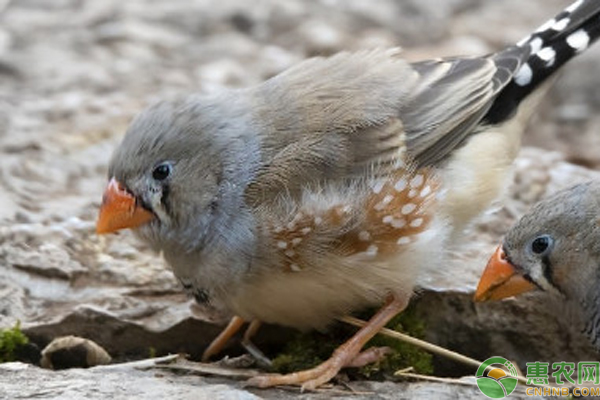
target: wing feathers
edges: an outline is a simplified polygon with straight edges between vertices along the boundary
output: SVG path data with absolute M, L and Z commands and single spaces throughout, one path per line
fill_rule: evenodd
M 487 58 L 458 58 L 434 60 L 410 64 L 400 59 L 398 51 L 376 51 L 338 54 L 332 57 L 311 59 L 249 91 L 261 142 L 263 166 L 250 192 L 259 199 L 266 199 L 273 190 L 298 191 L 301 185 L 332 179 L 346 179 L 364 176 L 367 170 L 371 173 L 375 168 L 383 173 L 400 161 L 405 163 L 408 156 L 420 167 L 435 164 L 444 159 L 470 135 L 489 108 L 494 96 L 506 85 L 527 56 L 527 50 L 514 47 Z

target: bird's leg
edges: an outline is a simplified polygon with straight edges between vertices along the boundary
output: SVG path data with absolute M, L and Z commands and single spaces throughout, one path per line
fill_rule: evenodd
M 267 357 L 264 354 L 251 340 L 251 339 L 256 333 L 262 324 L 260 320 L 255 319 L 250 323 L 243 336 L 241 344 L 245 349 L 256 361 L 260 366 L 266 368 L 270 368 L 272 364 L 271 360 Z
M 228 324 L 214 340 L 210 344 L 203 353 L 201 360 L 206 363 L 212 356 L 221 352 L 225 346 L 228 341 L 240 330 L 245 321 L 240 317 L 234 316 Z
M 257 332 L 258 331 L 262 324 L 260 320 L 256 319 L 250 323 L 243 336 L 242 343 L 250 343 L 252 338 Z
M 404 309 L 408 303 L 407 299 L 401 299 L 395 296 L 392 296 L 387 302 L 356 334 L 343 344 L 337 348 L 329 359 L 314 368 L 284 375 L 274 374 L 266 374 L 251 378 L 247 384 L 264 388 L 279 385 L 302 385 L 302 389 L 312 390 L 332 379 L 343 368 L 352 364 L 355 359 L 359 355 L 362 348 L 370 339 L 396 315 Z

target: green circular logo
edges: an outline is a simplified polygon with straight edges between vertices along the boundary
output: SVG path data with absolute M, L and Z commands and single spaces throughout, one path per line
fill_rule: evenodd
M 498 399 L 504 398 L 510 395 L 516 388 L 518 381 L 517 376 L 517 370 L 511 362 L 504 358 L 498 356 L 489 358 L 482 363 L 476 372 L 477 384 L 481 392 L 489 398 Z

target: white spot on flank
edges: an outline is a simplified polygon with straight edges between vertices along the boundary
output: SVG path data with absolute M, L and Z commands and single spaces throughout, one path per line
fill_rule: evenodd
M 406 204 L 402 207 L 401 212 L 404 216 L 405 215 L 412 213 L 416 208 L 416 205 L 412 203 L 407 203 L 409 204 Z
M 323 221 L 321 217 L 315 217 L 314 221 L 315 225 L 318 225 L 316 226 L 320 225 Z
M 564 11 L 571 13 L 572 12 L 578 8 L 584 1 L 585 0 L 579 0 L 575 2 L 567 7 Z
M 521 66 L 521 67 L 517 73 L 514 78 L 515 83 L 520 86 L 525 86 L 529 84 L 530 84 L 533 74 L 531 67 L 526 63 Z
M 300 272 L 302 270 L 299 266 L 298 264 L 293 263 L 291 264 L 290 265 L 290 269 L 295 272 Z
M 590 38 L 588 34 L 584 29 L 580 29 L 567 37 L 566 41 L 569 46 L 574 49 L 578 52 L 582 51 L 586 49 L 589 43 Z
M 304 236 L 305 235 L 311 232 L 312 229 L 310 227 L 306 227 L 301 230 L 301 232 Z M 316 224 L 316 220 L 315 218 L 315 222 Z
M 391 222 L 391 226 L 396 229 L 399 229 L 405 226 L 406 225 L 406 221 L 404 219 L 400 218 L 401 219 L 395 219 Z
M 295 246 L 302 242 L 302 238 L 296 238 L 292 239 L 291 243 Z
M 374 206 L 374 209 L 377 211 L 382 211 L 385 207 L 387 205 L 392 201 L 394 197 L 391 195 L 386 195 L 383 199 Z
M 351 207 L 347 205 L 345 206 L 341 209 L 342 213 L 350 213 L 351 209 Z
M 366 254 L 370 256 L 374 256 L 377 255 L 378 251 L 378 247 L 375 245 L 370 245 L 365 252 Z
M 429 185 L 427 186 L 421 190 L 420 195 L 420 197 L 424 197 L 428 196 L 431 192 L 431 188 Z
M 380 193 L 384 186 L 386 182 L 385 180 L 381 179 L 380 179 L 376 181 L 375 182 L 372 186 L 372 189 L 373 193 L 378 194 Z
M 411 241 L 410 237 L 402 237 L 398 239 L 397 242 L 398 245 L 405 245 L 410 243 Z
M 413 227 L 419 227 L 421 226 L 423 222 L 423 218 L 416 218 L 410 222 L 410 226 Z
M 384 224 L 388 224 L 392 222 L 394 220 L 393 216 L 389 215 L 383 217 L 382 221 Z
M 277 247 L 281 249 L 286 249 L 287 247 L 287 242 L 283 241 L 279 241 L 277 244 Z
M 283 230 L 284 229 L 280 226 L 279 226 L 274 229 L 274 233 L 281 233 Z
M 424 182 L 424 178 L 422 174 L 418 174 L 413 178 L 411 179 L 410 183 L 410 187 L 413 188 L 419 188 L 423 183 Z
M 543 41 L 541 38 L 537 37 L 533 39 L 530 41 L 531 54 L 535 54 L 541 49 L 543 45 Z
M 537 53 L 537 57 L 546 62 L 546 66 L 549 67 L 553 65 L 555 60 L 556 53 L 554 49 L 550 47 L 546 47 L 542 49 Z
M 402 178 L 398 180 L 394 186 L 394 189 L 399 192 L 403 191 L 406 188 L 407 184 L 406 180 L 403 178 Z
M 371 236 L 369 232 L 367 231 L 360 231 L 358 235 L 359 240 L 362 241 L 369 241 L 371 238 Z
M 296 253 L 295 251 L 290 249 L 291 250 L 286 250 L 284 254 L 289 257 L 293 257 L 297 254 Z
M 551 28 L 553 30 L 557 31 L 561 31 L 565 29 L 570 21 L 570 18 L 566 17 L 556 22 Z
M 287 224 L 287 229 L 290 230 L 294 230 L 296 226 L 294 221 L 291 222 Z
M 413 198 L 417 195 L 418 191 L 414 189 L 411 189 L 408 194 L 408 198 Z

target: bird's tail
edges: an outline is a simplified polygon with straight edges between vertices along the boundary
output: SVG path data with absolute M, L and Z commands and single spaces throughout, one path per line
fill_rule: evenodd
M 512 47 L 498 54 L 497 58 L 499 63 L 505 58 L 504 54 L 513 55 L 515 51 L 524 50 L 522 63 L 510 81 L 501 90 L 484 119 L 489 123 L 493 124 L 503 121 L 512 115 L 522 100 L 530 94 L 537 88 L 549 77 L 571 59 L 585 50 L 600 37 L 600 0 L 578 0 L 566 8 L 553 18 L 547 21 L 531 34 Z

